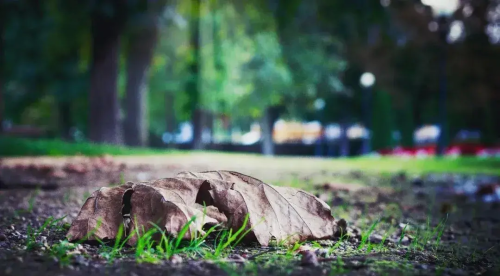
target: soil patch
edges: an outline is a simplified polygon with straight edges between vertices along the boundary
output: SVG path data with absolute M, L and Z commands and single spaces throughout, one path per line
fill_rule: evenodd
M 240 164 L 219 163 L 186 158 L 140 162 L 131 158 L 91 159 L 77 158 L 8 159 L 2 162 L 0 177 L 3 185 L 0 192 L 0 274 L 5 275 L 145 275 L 340 275 L 499 275 L 500 204 L 494 200 L 495 188 L 488 193 L 493 200 L 483 200 L 485 195 L 478 193 L 481 187 L 494 186 L 496 179 L 485 176 L 443 175 L 412 176 L 403 174 L 381 175 L 310 168 L 306 165 L 303 171 L 275 163 L 264 169 L 265 164 L 250 165 L 244 162 Z M 237 170 L 262 179 L 273 184 L 299 187 L 314 193 L 331 205 L 334 218 L 347 220 L 346 235 L 330 240 L 306 243 L 294 248 L 287 248 L 274 244 L 265 248 L 252 244 L 241 245 L 215 259 L 196 253 L 184 252 L 171 259 L 161 259 L 151 262 L 137 259 L 135 248 L 124 247 L 116 257 L 110 260 L 109 246 L 88 243 L 67 245 L 64 236 L 71 222 L 76 216 L 85 199 L 99 186 L 118 185 L 127 180 L 142 181 L 171 176 L 181 171 L 203 171 L 213 169 Z M 85 172 L 68 168 L 68 164 L 88 164 Z M 208 237 L 205 250 L 212 251 L 215 237 Z M 477 187 L 473 193 L 466 192 L 471 180 Z M 49 218 L 62 219 L 46 226 Z

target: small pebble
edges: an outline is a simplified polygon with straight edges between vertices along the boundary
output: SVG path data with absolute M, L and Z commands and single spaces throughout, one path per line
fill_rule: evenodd
M 370 243 L 379 244 L 381 243 L 384 238 L 382 238 L 384 237 L 378 234 L 372 234 L 369 238 Z
M 74 264 L 79 265 L 89 266 L 88 265 L 88 261 L 81 255 L 75 255 L 74 258 Z
M 179 264 L 183 262 L 182 256 L 181 258 L 179 255 L 174 255 L 169 259 L 171 263 L 175 265 L 175 264 Z
M 301 265 L 302 266 L 318 266 L 319 264 L 317 257 L 314 251 L 301 251 L 303 252 L 299 252 L 302 254 Z
M 312 247 L 308 245 L 301 245 L 297 250 L 298 253 L 301 253 L 307 251 L 311 251 L 312 249 Z
M 246 260 L 244 257 L 238 254 L 233 254 L 235 255 L 232 255 L 231 259 L 236 260 L 241 262 L 245 262 Z
M 0 241 L 6 241 L 7 240 L 7 236 L 5 234 L 1 233 L 0 234 Z
M 428 268 L 428 266 L 424 264 L 420 264 L 419 267 L 424 270 L 427 270 Z
M 347 233 L 347 223 L 345 219 L 340 219 L 337 223 L 337 229 L 335 235 L 335 236 L 339 237 Z
M 409 244 L 409 242 L 410 242 L 408 237 L 406 235 L 401 241 L 402 244 Z
M 322 257 L 329 257 L 330 253 L 330 250 L 329 249 L 321 248 L 320 249 L 316 249 L 315 252 L 316 255 Z

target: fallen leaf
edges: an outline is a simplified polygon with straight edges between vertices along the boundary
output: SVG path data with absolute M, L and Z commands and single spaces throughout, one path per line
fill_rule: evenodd
M 68 240 L 73 241 L 82 239 L 95 240 L 95 237 L 102 239 L 114 239 L 118 231 L 120 225 L 123 221 L 122 213 L 122 199 L 124 192 L 133 186 L 129 183 L 127 184 L 111 188 L 103 187 L 96 191 L 86 200 L 77 217 L 72 223 L 67 235 Z
M 332 237 L 335 231 L 334 220 L 329 206 L 323 201 L 311 194 L 294 188 L 272 186 L 252 177 L 240 173 L 225 171 L 211 171 L 200 173 L 180 173 L 181 176 L 190 176 L 203 179 L 212 184 L 210 193 L 213 197 L 214 205 L 228 216 L 229 225 L 233 230 L 237 230 L 242 226 L 247 214 L 249 215 L 249 224 L 246 228 L 251 228 L 260 245 L 267 246 L 272 237 L 287 244 L 308 240 L 318 240 Z M 221 185 L 217 181 L 230 181 L 231 185 L 227 190 L 227 184 Z
M 129 229 L 126 233 L 134 233 L 138 232 L 142 235 L 143 233 L 156 226 L 163 227 L 170 235 L 177 236 L 194 215 L 197 219 L 190 223 L 189 229 L 182 238 L 189 239 L 194 235 L 198 233 L 204 236 L 203 226 L 206 224 L 217 224 L 220 222 L 209 216 L 201 210 L 195 207 L 194 197 L 189 189 L 193 183 L 180 179 L 162 179 L 149 184 L 143 183 L 135 184 L 127 192 L 131 192 L 130 202 L 131 210 L 130 215 L 131 221 Z M 127 242 L 133 246 L 138 239 L 136 234 Z M 174 184 L 186 185 L 181 187 L 188 189 L 170 189 L 167 187 L 178 186 Z M 217 217 L 221 218 L 223 214 L 217 214 Z M 211 209 L 210 213 L 215 213 L 215 210 Z M 143 204 L 148 201 L 150 204 Z M 132 206 L 141 206 L 135 208 Z M 124 202 L 125 205 L 129 204 Z
M 179 174 L 174 178 L 167 178 L 150 182 L 132 183 L 112 188 L 103 188 L 97 191 L 87 200 L 77 218 L 70 228 L 68 235 L 73 240 L 83 238 L 97 225 L 97 221 L 101 219 L 103 228 L 98 229 L 95 234 L 99 238 L 114 238 L 120 224 L 124 222 L 127 233 L 143 233 L 156 225 L 171 235 L 177 236 L 192 217 L 196 217 L 182 238 L 189 239 L 195 234 L 203 234 L 203 225 L 208 224 L 220 224 L 236 231 L 245 226 L 249 234 L 246 238 L 253 238 L 266 247 L 272 238 L 287 244 L 308 240 L 328 239 L 335 233 L 336 226 L 329 206 L 323 201 L 311 194 L 297 189 L 272 186 L 252 177 L 240 173 L 227 171 L 211 171 L 199 173 L 184 172 Z M 136 243 L 137 237 L 133 237 L 127 242 L 132 245 Z
M 227 218 L 224 214 L 219 211 L 217 207 L 213 206 L 204 206 L 200 204 L 196 203 L 195 204 L 195 208 L 203 212 L 209 217 L 213 218 L 219 222 L 220 223 L 224 224 L 227 222 Z

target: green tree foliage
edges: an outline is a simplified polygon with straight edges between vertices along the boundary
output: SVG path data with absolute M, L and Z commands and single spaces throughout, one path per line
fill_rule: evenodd
M 201 128 L 213 125 L 212 120 L 223 117 L 225 121 L 245 128 L 269 114 L 269 126 L 277 116 L 302 120 L 320 120 L 324 123 L 335 122 L 356 122 L 362 119 L 362 96 L 358 77 L 365 71 L 372 71 L 377 77 L 373 105 L 374 119 L 375 148 L 390 145 L 389 133 L 393 130 L 401 131 L 403 145 L 412 145 L 413 127 L 438 122 L 438 64 L 443 46 L 447 53 L 448 93 L 447 109 L 450 138 L 461 128 L 481 129 L 485 143 L 495 143 L 500 127 L 496 107 L 499 103 L 497 58 L 500 54 L 498 43 L 490 33 L 500 17 L 495 16 L 499 2 L 495 0 L 461 1 L 462 5 L 449 21 L 464 28 L 459 39 L 444 44 L 429 27 L 434 19 L 430 10 L 417 1 L 264 0 L 250 1 L 207 0 L 171 1 L 164 8 L 155 9 L 160 20 L 156 45 L 141 87 L 147 87 L 147 120 L 141 120 L 142 127 L 157 137 L 167 130 L 172 131 L 178 122 L 189 120 L 195 121 L 197 139 L 201 138 Z M 95 141 L 115 142 L 119 141 L 120 113 L 127 116 L 126 91 L 133 86 L 127 71 L 132 60 L 130 46 L 132 30 L 137 29 L 150 1 L 140 0 L 72 1 L 48 0 L 44 1 L 2 1 L 1 17 L 2 51 L 0 83 L 4 107 L 3 116 L 18 124 L 40 124 L 66 137 L 71 127 L 76 126 Z M 110 57 L 110 50 L 113 58 L 106 70 L 97 68 L 103 56 Z M 320 97 L 327 103 L 321 114 L 314 108 L 314 101 Z M 110 128 L 110 133 L 89 135 Z M 109 81 L 99 88 L 99 80 Z M 98 106 L 96 102 L 107 102 L 106 106 Z M 387 124 L 389 115 L 395 120 Z M 193 120 L 198 111 L 200 120 Z

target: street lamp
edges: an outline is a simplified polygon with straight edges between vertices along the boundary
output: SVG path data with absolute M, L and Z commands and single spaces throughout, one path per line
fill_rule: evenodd
M 318 138 L 316 139 L 315 156 L 323 156 L 323 141 L 324 143 L 323 127 L 322 112 L 325 107 L 326 104 L 324 100 L 320 98 L 317 98 L 314 103 L 314 107 L 317 113 L 319 122 L 320 124 L 320 133 Z
M 436 22 L 437 20 L 437 29 L 442 46 L 440 57 L 439 72 L 440 73 L 439 80 L 439 96 L 438 100 L 439 116 L 439 122 L 440 132 L 437 143 L 436 155 L 441 156 L 444 154 L 446 146 L 446 97 L 447 91 L 446 68 L 446 47 L 449 30 L 449 19 L 460 6 L 460 0 L 421 0 L 422 4 L 429 6 L 432 10 Z
M 422 4 L 423 4 L 432 8 L 433 15 L 436 17 L 443 16 L 448 17 L 451 15 L 459 8 L 460 4 L 460 0 L 421 0 Z
M 362 146 L 362 154 L 367 154 L 371 151 L 370 146 L 370 129 L 371 123 L 370 125 L 371 117 L 371 89 L 375 83 L 376 80 L 375 75 L 369 72 L 366 72 L 361 75 L 360 83 L 363 88 L 364 104 L 363 113 L 364 115 L 365 135 Z

